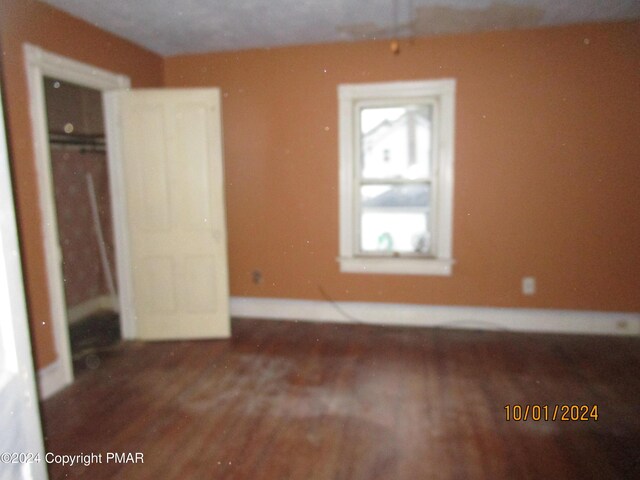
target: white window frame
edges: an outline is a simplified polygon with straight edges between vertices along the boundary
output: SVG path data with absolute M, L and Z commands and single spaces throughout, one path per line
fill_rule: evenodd
M 454 262 L 452 253 L 453 225 L 454 149 L 456 79 L 439 79 L 420 81 L 361 84 L 342 84 L 338 86 L 339 109 L 340 207 L 340 255 L 338 259 L 341 272 L 451 276 Z M 357 174 L 360 135 L 358 113 L 363 106 L 416 100 L 436 104 L 436 112 L 432 190 L 432 221 L 433 245 L 430 255 L 414 257 L 360 254 L 357 245 L 359 238 L 359 218 L 357 212 L 357 189 L 359 185 Z

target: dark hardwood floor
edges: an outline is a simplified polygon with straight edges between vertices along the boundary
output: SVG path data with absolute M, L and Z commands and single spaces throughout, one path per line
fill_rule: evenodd
M 640 338 L 543 335 L 427 329 L 406 329 L 365 326 L 234 320 L 232 340 L 183 342 L 127 343 L 103 356 L 97 369 L 84 371 L 72 386 L 42 404 L 47 451 L 59 454 L 100 453 L 113 452 L 144 452 L 144 464 L 101 464 L 67 467 L 50 464 L 51 478 L 128 479 L 409 479 L 582 479 L 640 478 Z M 506 404 L 554 405 L 559 404 L 598 405 L 598 421 L 504 421 Z

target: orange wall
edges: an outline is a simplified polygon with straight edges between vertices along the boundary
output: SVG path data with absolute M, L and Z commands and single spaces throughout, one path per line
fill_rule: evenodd
M 387 42 L 351 43 L 176 57 L 165 59 L 34 0 L 0 0 L 0 29 L 3 51 L 3 80 L 32 334 L 38 368 L 51 363 L 56 356 L 53 344 L 22 49 L 24 42 L 131 77 L 133 86 L 220 86 L 223 94 L 231 288 L 233 295 L 320 299 L 319 286 L 339 300 L 639 311 L 640 307 L 640 255 L 636 255 L 640 231 L 640 184 L 638 158 L 640 147 L 640 22 L 422 39 L 403 44 L 400 56 L 390 55 Z M 336 86 L 340 83 L 432 78 L 451 77 L 458 79 L 454 253 L 458 263 L 451 278 L 433 277 L 340 274 L 335 259 L 338 254 L 338 182 Z M 538 294 L 532 298 L 520 295 L 520 277 L 533 274 L 538 280 Z M 262 285 L 252 285 L 250 272 L 257 267 L 266 275 Z
M 165 60 L 165 86 L 219 86 L 223 93 L 225 160 L 232 295 L 320 299 L 319 285 L 336 300 L 634 311 L 640 311 L 640 153 L 640 23 L 633 22 L 419 39 L 410 45 L 402 41 L 400 56 L 391 55 L 387 42 L 348 43 L 173 57 Z M 340 274 L 338 266 L 338 182 L 337 85 L 341 83 L 456 77 L 457 81 L 454 252 L 457 263 L 452 277 Z M 521 276 L 536 276 L 539 292 L 531 298 L 520 294 Z M 263 270 L 265 283 L 253 285 L 250 273 L 254 269 Z
M 31 328 L 37 368 L 44 366 L 55 360 L 56 354 L 52 334 L 42 238 L 41 218 L 39 209 L 28 102 L 27 88 L 22 50 L 23 43 L 28 42 L 53 52 L 115 72 L 130 76 L 134 87 L 162 86 L 162 59 L 158 56 L 41 3 L 30 0 L 0 0 L 0 28 L 3 53 L 3 87 L 6 100 L 5 107 L 8 118 L 9 137 L 23 258 L 23 271 L 25 278 Z

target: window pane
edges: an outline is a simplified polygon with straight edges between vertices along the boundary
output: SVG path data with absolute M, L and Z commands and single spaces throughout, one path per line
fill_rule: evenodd
M 430 249 L 430 237 L 429 206 L 430 202 L 429 185 L 405 185 L 401 186 L 381 185 L 361 186 L 360 197 L 361 218 L 360 243 L 361 251 L 366 253 L 385 252 L 412 253 L 427 254 Z
M 428 178 L 431 172 L 432 141 L 432 106 L 426 105 L 412 105 L 392 108 L 364 108 L 360 111 L 361 176 L 366 179 L 379 179 L 400 178 L 409 179 Z

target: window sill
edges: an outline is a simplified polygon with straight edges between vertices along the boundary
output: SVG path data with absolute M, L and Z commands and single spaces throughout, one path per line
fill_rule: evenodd
M 450 259 L 427 259 L 405 258 L 374 258 L 352 257 L 338 258 L 340 265 L 340 271 L 346 273 L 377 274 L 420 275 L 451 276 L 454 260 Z

